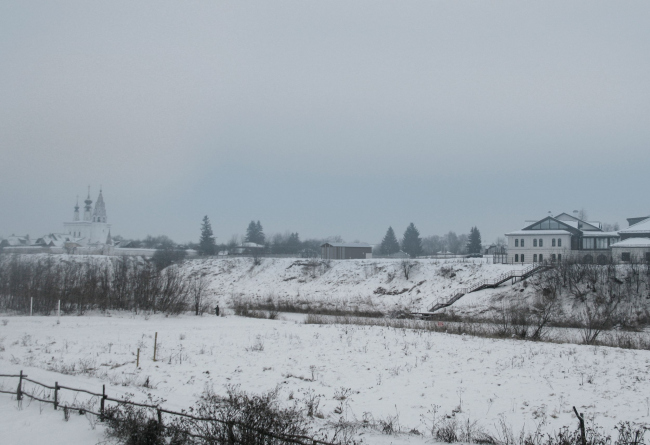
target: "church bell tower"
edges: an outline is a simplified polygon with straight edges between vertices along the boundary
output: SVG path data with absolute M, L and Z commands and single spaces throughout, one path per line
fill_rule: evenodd
M 77 201 L 75 206 L 74 209 L 73 221 L 75 221 L 75 222 L 80 220 L 79 207 L 78 195 L 77 197 Z
M 89 221 L 89 223 L 92 219 L 92 201 L 90 198 L 90 186 L 88 186 L 88 194 L 86 200 L 84 201 L 85 205 L 84 210 L 84 221 Z

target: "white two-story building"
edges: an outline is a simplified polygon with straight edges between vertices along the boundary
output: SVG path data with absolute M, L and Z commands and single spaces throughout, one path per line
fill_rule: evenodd
M 549 216 L 533 223 L 520 230 L 511 232 L 505 234 L 508 241 L 508 255 L 507 262 L 512 263 L 533 263 L 545 261 L 561 261 L 571 258 L 582 262 L 604 264 L 611 260 L 611 246 L 620 240 L 618 232 L 606 232 L 602 230 L 600 222 L 587 222 L 566 213 L 562 213 L 556 216 Z

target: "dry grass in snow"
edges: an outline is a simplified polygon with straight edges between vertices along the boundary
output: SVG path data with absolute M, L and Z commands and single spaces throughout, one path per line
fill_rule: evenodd
M 541 421 L 547 431 L 575 422 L 572 405 L 609 430 L 620 420 L 650 423 L 650 351 L 501 340 L 371 326 L 307 325 L 292 321 L 261 320 L 236 317 L 124 317 L 89 316 L 63 318 L 58 326 L 54 317 L 9 317 L 6 325 L 0 324 L 0 373 L 22 370 L 41 381 L 97 390 L 106 382 L 109 395 L 132 393 L 143 399 L 150 393 L 165 400 L 170 409 L 187 409 L 207 386 L 225 394 L 225 385 L 240 385 L 246 392 L 261 393 L 278 387 L 287 404 L 298 401 L 324 422 L 340 419 L 366 421 L 398 431 L 417 431 L 425 436 L 410 436 L 410 443 L 424 443 L 426 434 L 446 419 L 477 421 L 492 434 L 501 418 L 514 428 L 534 429 Z M 152 361 L 154 332 L 159 338 L 157 363 Z M 141 348 L 141 369 L 135 368 L 135 352 Z

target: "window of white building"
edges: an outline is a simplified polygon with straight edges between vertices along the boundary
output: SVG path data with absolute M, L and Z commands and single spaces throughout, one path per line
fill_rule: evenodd
M 583 238 L 582 241 L 582 249 L 586 250 L 595 248 L 595 239 L 593 238 Z

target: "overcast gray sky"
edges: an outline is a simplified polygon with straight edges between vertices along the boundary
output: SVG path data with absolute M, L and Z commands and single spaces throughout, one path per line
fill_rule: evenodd
M 338 235 L 349 241 L 379 242 L 390 224 L 400 235 L 412 220 L 424 235 L 466 231 L 477 224 L 485 242 L 523 225 L 523 220 L 585 207 L 592 219 L 623 224 L 626 217 L 650 214 L 648 170 L 650 163 L 650 1 L 441 2 L 437 1 L 152 1 L 66 2 L 0 1 L 0 236 L 28 233 L 33 236 L 62 230 L 62 222 L 71 218 L 75 199 L 91 184 L 93 201 L 101 183 L 113 232 L 129 238 L 165 233 L 178 241 L 197 240 L 202 216 L 208 214 L 219 243 L 244 230 L 251 219 L 261 220 L 266 233 L 296 231 L 304 238 Z

